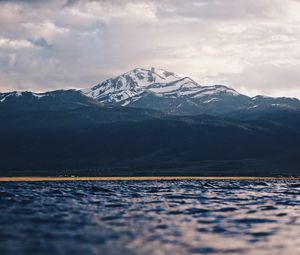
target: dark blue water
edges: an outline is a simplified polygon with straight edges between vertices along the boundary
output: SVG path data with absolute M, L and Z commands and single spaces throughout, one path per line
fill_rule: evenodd
M 151 255 L 172 254 L 251 254 L 255 255 L 264 254 L 300 254 L 300 184 L 296 181 L 133 181 L 119 181 L 85 182 L 38 182 L 0 183 L 0 254 L 106 254 L 147 254 Z

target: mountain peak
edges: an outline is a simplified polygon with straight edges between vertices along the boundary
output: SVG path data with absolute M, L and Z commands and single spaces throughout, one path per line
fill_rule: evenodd
M 84 94 L 97 100 L 105 105 L 112 105 L 127 106 L 153 109 L 162 111 L 166 113 L 181 114 L 199 113 L 208 107 L 214 109 L 225 101 L 229 108 L 235 107 L 241 100 L 245 100 L 247 97 L 240 94 L 232 88 L 222 85 L 202 86 L 189 77 L 181 77 L 172 72 L 153 67 L 147 68 L 136 68 L 131 70 L 116 77 L 108 79 L 89 89 L 81 90 Z
M 200 85 L 189 77 L 181 77 L 172 72 L 153 67 L 147 68 L 136 68 L 129 71 L 114 78 L 109 79 L 89 89 L 82 90 L 83 93 L 105 104 L 116 104 L 124 106 L 128 105 L 140 100 L 142 98 L 150 96 L 169 99 L 172 98 L 184 98 L 188 99 L 197 98 L 206 98 L 205 101 L 210 100 L 206 97 L 220 95 L 235 96 L 240 94 L 231 88 L 221 85 L 207 86 L 205 87 Z M 215 98 L 212 102 L 216 102 Z
M 163 88 L 167 87 L 166 91 L 169 91 L 172 87 L 168 85 L 174 84 L 174 82 L 182 80 L 183 78 L 171 72 L 161 69 L 152 67 L 148 68 L 136 68 L 118 76 L 117 77 L 106 80 L 90 89 L 85 89 L 81 91 L 88 96 L 92 97 L 105 104 L 113 104 L 126 105 L 130 103 L 139 99 L 142 94 L 149 93 L 156 93 L 161 94 L 164 90 Z M 175 87 L 173 86 L 173 90 Z M 192 83 L 196 84 L 195 82 Z
M 151 67 L 149 68 L 136 68 L 130 71 L 125 73 L 121 76 L 129 77 L 131 78 L 139 84 L 136 85 L 140 86 L 144 86 L 148 85 L 152 83 L 166 83 L 181 79 L 182 78 L 172 72 L 161 69 L 155 68 L 156 67 Z

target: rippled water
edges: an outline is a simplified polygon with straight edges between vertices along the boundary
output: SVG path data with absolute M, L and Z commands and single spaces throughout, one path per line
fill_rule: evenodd
M 255 255 L 264 254 L 300 254 L 300 183 L 295 181 L 129 181 L 81 182 L 40 182 L 0 183 L 0 254 L 122 254 L 173 254 L 251 254 Z

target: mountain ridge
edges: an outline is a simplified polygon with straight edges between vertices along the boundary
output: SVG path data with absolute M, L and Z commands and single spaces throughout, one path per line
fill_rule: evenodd
M 205 114 L 217 116 L 236 117 L 241 117 L 260 113 L 264 111 L 281 110 L 300 110 L 300 102 L 298 98 L 284 97 L 272 97 L 260 95 L 252 97 L 242 94 L 230 87 L 223 85 L 218 85 L 202 86 L 189 77 L 185 76 L 181 77 L 172 72 L 152 67 L 150 68 L 137 68 L 122 74 L 113 78 L 108 79 L 90 88 L 78 90 L 75 89 L 50 91 L 41 93 L 37 93 L 28 91 L 23 92 L 17 91 L 4 93 L 0 93 L 0 107 L 7 106 L 8 102 L 12 102 L 17 98 L 21 99 L 22 97 L 31 98 L 32 107 L 37 107 L 34 102 L 47 100 L 51 101 L 53 97 L 57 97 L 65 91 L 70 91 L 69 96 L 81 97 L 82 95 L 87 96 L 81 98 L 83 104 L 98 104 L 107 107 L 126 107 L 141 108 L 159 111 L 165 114 L 180 115 L 200 115 Z M 64 104 L 60 100 L 59 105 Z M 54 109 L 57 106 L 53 105 Z
M 156 110 L 126 106 L 112 106 L 104 105 L 76 90 L 48 92 L 43 94 L 36 94 L 29 92 L 0 94 L 0 100 L 5 99 L 0 104 L 0 139 L 2 145 L 0 149 L 0 175 L 7 176 L 27 175 L 31 176 L 44 175 L 48 176 L 63 175 L 102 176 L 169 175 L 231 175 L 276 176 L 280 174 L 299 175 L 300 111 L 292 111 L 280 108 L 257 113 L 255 109 L 240 112 L 240 117 L 231 118 L 224 116 L 199 115 L 195 116 L 183 116 L 166 114 Z
M 300 100 L 295 98 L 281 97 L 276 98 L 258 95 L 254 97 L 250 97 L 242 94 L 230 87 L 223 85 L 218 85 L 202 86 L 189 77 L 181 77 L 171 72 L 151 67 L 150 69 L 140 68 L 134 69 L 116 77 L 108 79 L 90 88 L 81 90 L 86 95 L 100 102 L 104 105 L 113 105 L 152 109 L 164 112 L 168 114 L 183 115 L 196 115 L 200 114 L 221 115 L 234 115 L 241 111 L 245 111 L 256 108 L 257 111 L 269 108 L 284 108 L 300 110 Z

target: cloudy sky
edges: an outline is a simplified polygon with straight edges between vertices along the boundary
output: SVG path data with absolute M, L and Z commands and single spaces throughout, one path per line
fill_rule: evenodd
M 300 97 L 300 0 L 260 0 L 256 1 L 238 0 L 113 0 L 86 1 L 74 0 L 25 0 L 0 0 L 0 91 L 23 90 L 45 91 L 61 88 L 78 88 L 89 87 L 103 80 L 120 74 L 137 67 L 148 67 L 153 66 L 175 72 L 180 75 L 189 76 L 201 84 L 225 84 L 233 87 L 239 91 L 251 95 L 259 94 Z

